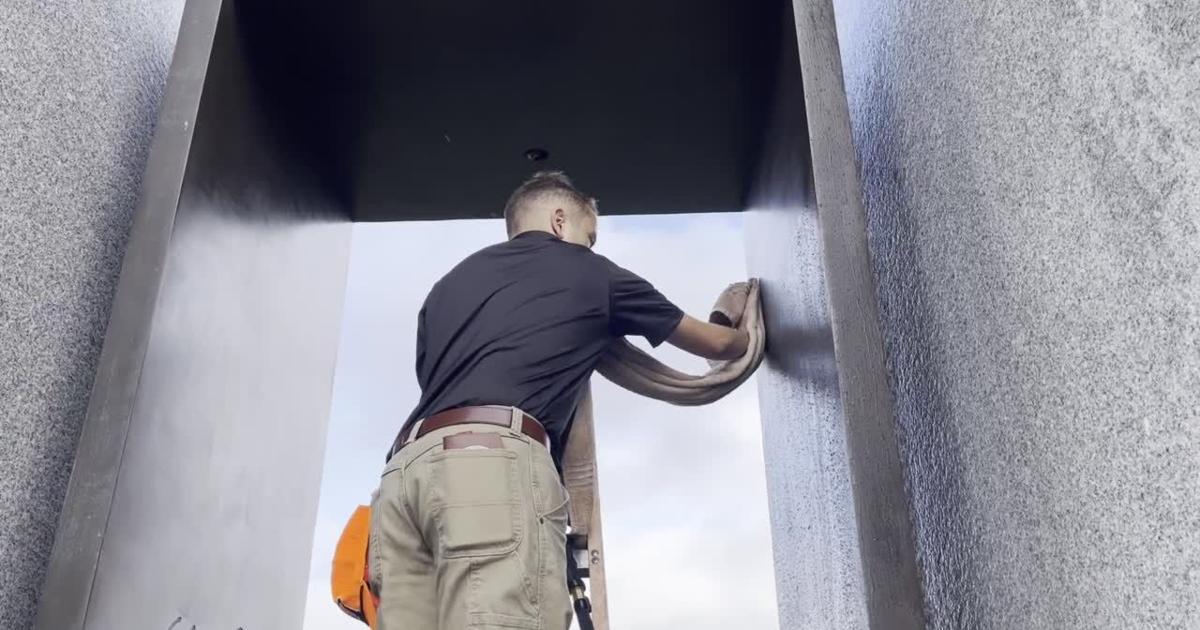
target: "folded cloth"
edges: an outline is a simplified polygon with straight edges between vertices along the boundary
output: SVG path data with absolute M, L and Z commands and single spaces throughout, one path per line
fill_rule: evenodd
M 740 325 L 741 320 L 745 313 L 751 287 L 755 281 L 735 283 L 727 287 L 719 296 L 711 311 L 709 322 L 718 323 L 736 328 Z
M 727 395 L 748 379 L 762 362 L 765 350 L 766 338 L 761 306 L 760 285 L 757 279 L 732 285 L 722 293 L 713 310 L 749 334 L 749 345 L 742 357 L 730 361 L 710 362 L 711 369 L 703 375 L 691 375 L 671 368 L 621 338 L 613 342 L 598 366 L 598 372 L 613 383 L 639 394 L 678 405 L 693 406 L 711 403 Z M 578 407 L 563 458 L 564 481 L 571 496 L 571 518 L 576 532 L 586 535 L 600 516 L 593 513 L 596 502 L 596 479 L 593 423 L 590 391 Z
M 740 329 L 749 333 L 749 344 L 746 352 L 740 358 L 730 361 L 710 361 L 711 369 L 703 375 L 690 375 L 668 367 L 622 338 L 612 343 L 598 366 L 598 372 L 613 383 L 639 394 L 678 405 L 692 406 L 711 403 L 725 396 L 750 377 L 763 360 L 765 348 L 765 330 L 761 310 L 759 282 L 754 279 L 730 286 L 719 298 L 713 311 L 723 315 Z

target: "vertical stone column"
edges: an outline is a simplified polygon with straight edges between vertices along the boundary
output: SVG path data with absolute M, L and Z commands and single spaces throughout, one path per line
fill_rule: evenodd
M 71 3 L 18 0 L 0 3 L 0 594 L 0 628 L 24 629 L 31 626 L 99 356 L 159 104 L 180 23 L 183 0 Z
M 844 71 L 868 214 L 873 260 L 929 622 L 932 628 L 1188 628 L 1200 626 L 1200 44 L 1200 21 L 1195 1 L 1064 2 L 836 1 Z
M 324 164 L 297 133 L 259 72 L 243 3 L 197 0 L 188 2 L 139 205 L 45 583 L 37 621 L 39 630 L 175 627 L 293 629 L 301 625 L 349 249 L 349 213 Z
M 828 0 L 799 1 L 781 24 L 786 29 L 773 108 L 746 219 L 750 272 L 762 278 L 768 330 L 768 360 L 760 378 L 763 429 L 780 610 L 782 628 L 879 628 L 915 630 L 924 626 L 918 571 L 894 423 L 893 399 L 888 380 L 867 243 L 866 223 L 842 83 L 832 5 Z

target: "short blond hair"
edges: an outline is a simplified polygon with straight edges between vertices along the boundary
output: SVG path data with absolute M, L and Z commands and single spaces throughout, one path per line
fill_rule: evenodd
M 517 188 L 510 196 L 504 208 L 504 216 L 509 237 L 516 234 L 528 212 L 545 202 L 562 202 L 572 210 L 598 212 L 598 205 L 596 200 L 579 190 L 565 173 L 558 171 L 541 171 L 534 174 Z

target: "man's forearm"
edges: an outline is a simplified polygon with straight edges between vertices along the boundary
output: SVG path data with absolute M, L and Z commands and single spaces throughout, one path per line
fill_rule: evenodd
M 747 352 L 750 338 L 748 332 L 744 330 L 729 329 L 733 334 L 733 339 L 728 350 L 728 355 L 722 358 L 722 360 L 733 360 L 741 357 Z
M 740 357 L 746 352 L 749 342 L 748 332 L 721 325 L 702 321 L 685 315 L 673 334 L 668 338 L 668 342 L 688 352 L 707 359 L 716 360 L 732 360 Z

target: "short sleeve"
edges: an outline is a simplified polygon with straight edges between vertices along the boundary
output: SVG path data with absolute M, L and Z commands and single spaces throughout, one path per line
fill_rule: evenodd
M 610 262 L 609 298 L 610 302 L 610 330 L 614 336 L 636 335 L 645 337 L 652 346 L 658 346 L 672 334 L 684 316 L 684 312 L 671 302 L 648 282 L 639 276 Z

